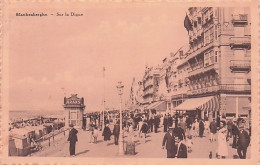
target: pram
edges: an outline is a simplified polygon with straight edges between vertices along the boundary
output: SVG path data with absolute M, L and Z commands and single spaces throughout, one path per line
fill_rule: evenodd
M 38 151 L 42 150 L 43 147 L 42 146 L 39 141 L 35 141 L 32 137 L 31 139 L 31 150 L 34 151 Z

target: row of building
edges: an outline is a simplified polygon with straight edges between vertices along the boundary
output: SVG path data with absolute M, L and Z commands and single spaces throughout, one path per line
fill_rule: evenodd
M 173 114 L 177 113 L 181 114 L 186 113 L 196 114 L 200 118 L 208 117 L 210 120 L 219 116 L 223 118 L 234 117 L 242 117 L 250 119 L 251 111 L 250 105 L 251 99 L 251 26 L 250 8 L 230 8 L 208 7 L 192 7 L 188 9 L 186 17 L 184 19 L 184 27 L 188 31 L 189 41 L 186 45 L 180 48 L 174 53 L 170 53 L 170 56 L 164 58 L 159 66 L 146 67 L 143 79 L 139 81 L 133 80 L 130 99 L 131 107 L 139 107 L 142 109 L 155 109 L 160 112 L 169 113 Z

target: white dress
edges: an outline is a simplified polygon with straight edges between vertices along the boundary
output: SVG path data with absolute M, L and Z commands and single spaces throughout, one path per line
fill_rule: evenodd
M 221 129 L 218 133 L 218 145 L 217 152 L 219 156 L 223 156 L 227 157 L 228 155 L 228 145 L 226 141 L 226 134 L 221 132 Z

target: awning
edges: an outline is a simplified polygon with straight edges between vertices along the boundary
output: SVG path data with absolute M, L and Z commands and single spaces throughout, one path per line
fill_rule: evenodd
M 183 103 L 176 107 L 175 106 L 175 110 L 195 110 L 199 109 L 205 111 L 217 111 L 219 108 L 219 101 L 217 97 L 215 96 L 208 96 L 210 97 L 193 98 L 185 100 Z
M 152 109 L 152 107 L 156 105 L 158 102 L 154 102 L 152 103 L 145 108 L 147 109 Z
M 154 109 L 158 111 L 166 111 L 167 108 L 166 101 L 157 101 L 159 102 L 155 102 L 151 104 L 146 108 L 148 109 Z

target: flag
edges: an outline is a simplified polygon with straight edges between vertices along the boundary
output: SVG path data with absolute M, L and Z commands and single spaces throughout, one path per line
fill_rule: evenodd
M 189 31 L 192 30 L 192 24 L 187 14 L 186 15 L 186 16 L 184 20 L 184 26 L 188 32 Z

